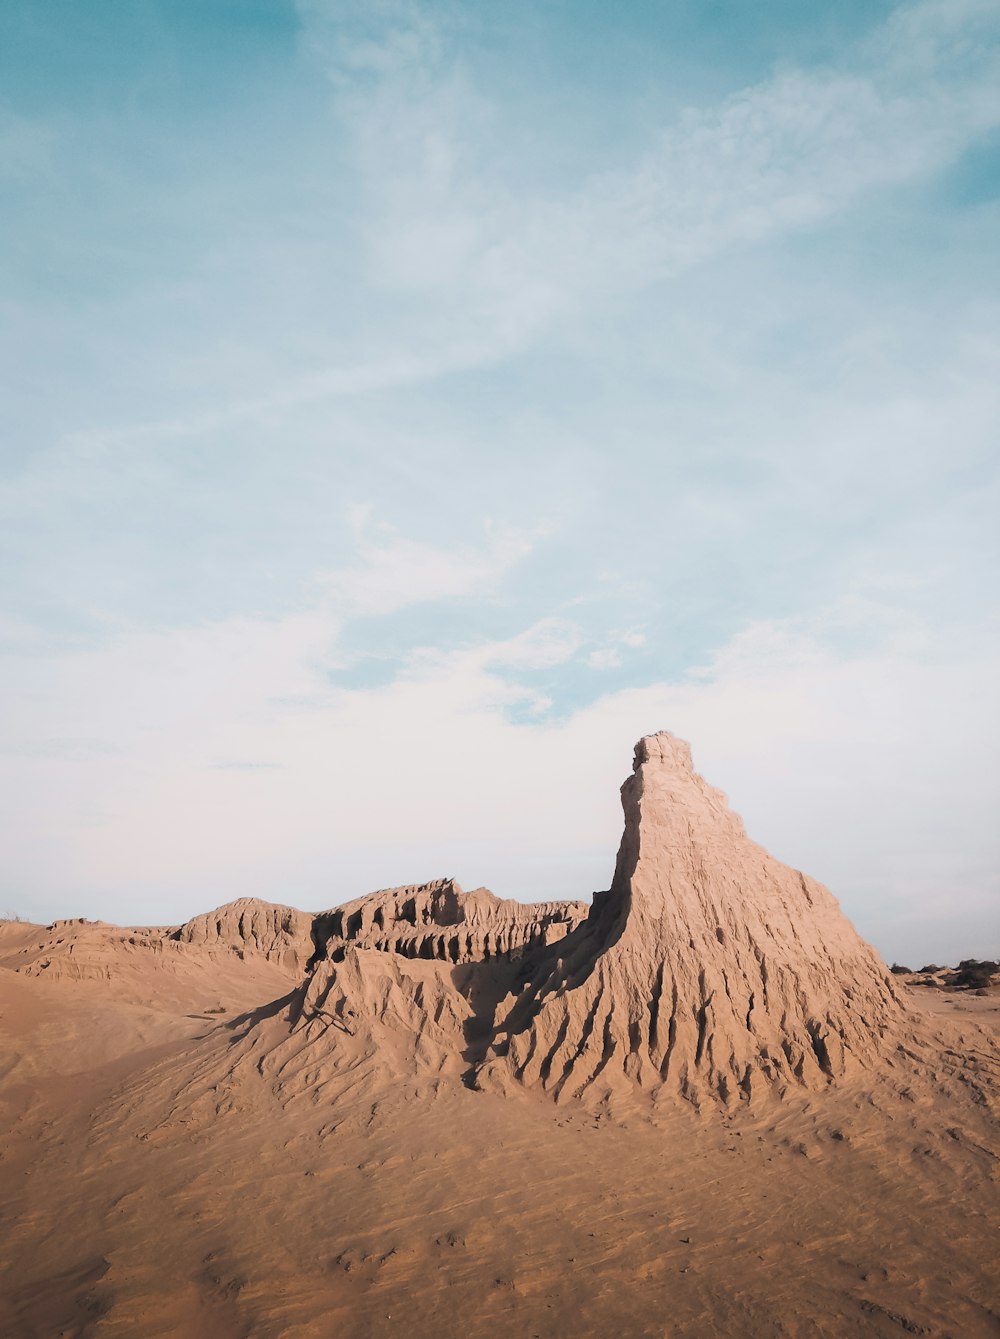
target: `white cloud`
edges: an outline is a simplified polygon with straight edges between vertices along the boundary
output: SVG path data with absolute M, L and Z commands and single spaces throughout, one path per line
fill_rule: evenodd
M 622 660 L 620 652 L 614 647 L 595 649 L 587 655 L 587 663 L 590 668 L 597 670 L 613 669 L 621 666 Z
M 326 574 L 319 580 L 335 608 L 348 617 L 384 615 L 421 603 L 488 594 L 516 564 L 530 555 L 537 535 L 507 531 L 488 535 L 486 547 L 457 546 L 448 547 L 419 540 L 382 529 L 373 534 L 360 528 L 368 514 L 355 513 L 355 532 L 361 531 L 358 562 Z
M 581 635 L 579 627 L 573 623 L 559 618 L 548 618 L 539 621 L 521 633 L 504 641 L 473 652 L 471 658 L 473 662 L 485 667 L 499 666 L 515 670 L 543 669 L 561 665 L 571 658 L 580 645 Z

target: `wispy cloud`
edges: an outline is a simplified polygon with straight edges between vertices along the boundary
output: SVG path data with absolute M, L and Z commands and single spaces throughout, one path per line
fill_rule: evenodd
M 328 70 L 340 131 L 352 145 L 359 192 L 352 236 L 366 248 L 365 279 L 379 316 L 375 339 L 362 332 L 322 368 L 264 382 L 255 392 L 176 415 L 81 431 L 73 440 L 97 443 L 208 435 L 267 413 L 422 384 L 505 361 L 581 314 L 684 273 L 719 255 L 819 224 L 865 197 L 940 170 L 1000 122 L 1000 44 L 996 7 L 986 0 L 932 1 L 902 7 L 877 31 L 830 67 L 783 70 L 712 105 L 689 108 L 676 122 L 648 125 L 645 145 L 625 166 L 584 174 L 573 188 L 557 192 L 526 188 L 504 168 L 517 155 L 500 143 L 505 123 L 462 59 L 460 39 L 464 25 L 426 6 L 309 3 L 300 4 L 306 45 Z
M 590 652 L 587 658 L 587 663 L 591 669 L 598 670 L 618 668 L 622 665 L 621 653 L 615 648 L 601 648 Z
M 343 8 L 307 4 L 303 12 L 325 54 L 367 184 L 371 274 L 377 287 L 452 296 L 451 324 L 480 330 L 479 351 L 504 354 L 591 301 L 668 278 L 723 251 L 808 225 L 841 211 L 867 191 L 883 189 L 936 169 L 1000 121 L 1000 67 L 996 7 L 980 0 L 954 5 L 931 1 L 902 9 L 837 67 L 787 71 L 732 95 L 717 106 L 688 110 L 677 124 L 648 128 L 649 148 L 626 167 L 590 176 L 565 198 L 514 190 L 494 167 L 504 156 L 490 153 L 490 134 L 502 133 L 449 42 L 451 34 L 435 29 L 423 8 L 400 5 L 373 10 L 364 37 L 354 35 Z
M 482 598 L 496 591 L 502 578 L 532 551 L 536 535 L 506 531 L 487 535 L 485 545 L 478 546 L 437 544 L 394 533 L 391 527 L 368 527 L 360 526 L 358 558 L 350 565 L 325 574 L 319 581 L 332 604 L 347 617 L 383 616 L 417 604 L 466 598 L 474 594 Z

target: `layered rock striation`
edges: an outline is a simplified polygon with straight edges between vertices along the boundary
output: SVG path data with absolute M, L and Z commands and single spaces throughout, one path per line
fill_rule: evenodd
M 394 888 L 372 893 L 314 918 L 313 937 L 316 947 L 315 960 L 343 961 L 348 949 L 372 949 L 411 958 L 435 959 L 456 964 L 514 957 L 531 948 L 556 943 L 584 920 L 590 910 L 586 902 L 552 902 L 529 904 L 500 899 L 483 887 L 465 894 L 455 879 L 442 879 L 422 884 Z
M 825 887 L 780 863 L 750 840 L 723 796 L 694 772 L 689 746 L 666 732 L 642 738 L 636 747 L 633 774 L 621 788 L 625 827 L 611 889 L 596 896 L 588 919 L 539 965 L 509 1006 L 498 1011 L 493 1041 L 476 1078 L 480 1087 L 507 1089 L 513 1083 L 540 1088 L 556 1097 L 602 1096 L 627 1086 L 660 1096 L 669 1091 L 691 1099 L 751 1097 L 763 1087 L 821 1086 L 844 1075 L 851 1066 L 873 1064 L 902 1008 L 892 977 L 874 950 L 861 940 Z

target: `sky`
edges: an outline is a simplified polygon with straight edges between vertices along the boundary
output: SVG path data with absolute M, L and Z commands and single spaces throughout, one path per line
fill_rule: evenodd
M 1000 630 L 997 613 L 1000 458 L 1000 8 L 992 1 L 615 0 L 507 0 L 501 5 L 414 0 L 5 0 L 0 19 L 0 910 L 43 921 L 72 914 L 129 923 L 172 923 L 241 895 L 321 909 L 376 888 L 446 876 L 525 900 L 586 896 L 609 883 L 621 829 L 619 789 L 640 735 L 665 728 L 691 741 L 696 764 L 772 854 L 823 881 L 889 962 L 1000 955 Z

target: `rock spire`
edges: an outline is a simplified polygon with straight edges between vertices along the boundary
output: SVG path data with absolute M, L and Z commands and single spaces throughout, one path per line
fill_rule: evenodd
M 601 1095 L 626 1085 L 657 1094 L 672 1090 L 692 1099 L 750 1097 L 766 1086 L 821 1086 L 843 1075 L 850 1066 L 871 1064 L 880 1052 L 882 1039 L 901 1008 L 891 976 L 873 949 L 861 940 L 825 887 L 780 863 L 748 838 L 723 796 L 694 772 L 689 746 L 665 731 L 638 741 L 632 774 L 621 788 L 625 825 L 611 889 L 595 896 L 589 918 L 545 959 L 506 1010 L 498 1011 L 494 1040 L 477 1078 L 480 1086 L 507 1088 L 513 1082 L 541 1088 L 557 1097 Z

